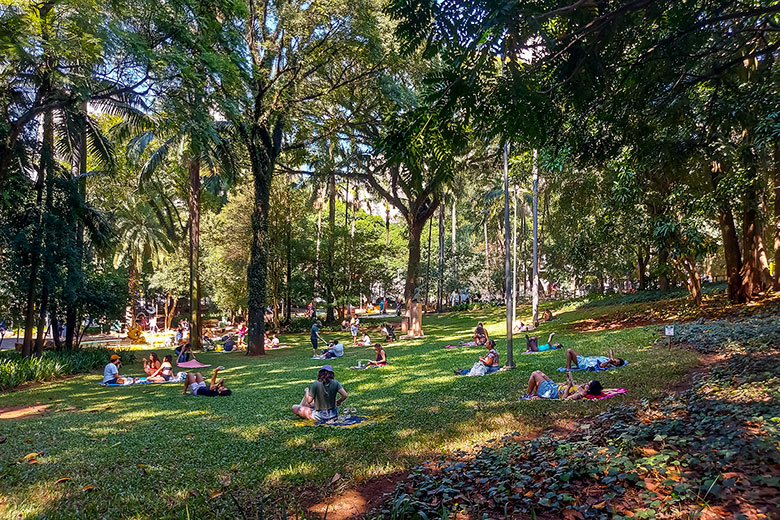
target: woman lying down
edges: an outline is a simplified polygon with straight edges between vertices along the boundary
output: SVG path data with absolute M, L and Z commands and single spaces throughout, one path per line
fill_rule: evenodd
M 575 386 L 570 371 L 567 375 L 567 383 L 559 385 L 550 379 L 547 375 L 540 371 L 534 371 L 530 377 L 526 393 L 522 399 L 544 398 L 545 399 L 563 399 L 576 400 L 586 398 L 596 398 L 601 396 L 603 388 L 599 381 L 593 380 L 579 386 Z

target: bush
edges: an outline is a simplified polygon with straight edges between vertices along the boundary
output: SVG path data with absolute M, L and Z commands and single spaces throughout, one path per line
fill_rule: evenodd
M 55 379 L 65 375 L 86 372 L 104 367 L 112 354 L 119 354 L 123 363 L 132 363 L 136 355 L 130 351 L 119 351 L 96 348 L 57 352 L 44 352 L 41 357 L 24 358 L 16 351 L 0 352 L 0 391 L 7 390 L 28 382 L 41 382 Z

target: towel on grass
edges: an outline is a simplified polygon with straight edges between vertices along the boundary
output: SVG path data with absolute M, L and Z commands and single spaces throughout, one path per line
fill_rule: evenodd
M 373 364 L 371 365 L 353 366 L 349 367 L 350 369 L 357 370 L 362 370 L 372 368 L 376 368 L 380 367 L 387 366 L 387 364 L 377 365 Z
M 156 384 L 177 383 L 181 383 L 186 377 L 186 372 L 181 372 L 168 381 L 151 381 L 144 377 L 138 378 L 127 378 L 125 384 L 120 384 L 116 383 L 112 384 L 102 383 L 97 383 L 101 386 L 108 387 L 112 387 L 129 386 L 143 384 Z
M 584 371 L 582 370 L 591 371 L 601 371 L 624 367 L 628 364 L 628 361 L 624 361 L 623 365 L 618 367 L 612 366 L 604 368 L 596 367 L 591 367 L 584 369 L 577 367 L 572 367 L 571 369 L 567 369 L 564 367 L 559 367 L 558 370 L 559 372 L 576 371 Z
M 596 397 L 588 397 L 585 399 L 597 400 L 606 399 L 614 397 L 617 395 L 627 393 L 627 389 L 623 388 L 612 388 L 610 389 L 603 389 L 601 395 Z M 535 399 L 550 401 L 562 401 L 566 399 L 547 399 L 534 395 L 532 396 L 524 395 L 519 399 L 524 400 L 537 400 Z
M 208 364 L 203 364 L 199 362 L 196 360 L 191 360 L 189 361 L 180 363 L 176 363 L 178 367 L 187 368 L 200 368 L 209 367 L 212 365 Z
M 301 426 L 319 426 L 352 429 L 375 424 L 393 416 L 388 414 L 374 416 L 341 415 L 332 419 L 324 421 L 313 421 L 304 419 L 296 421 L 296 425 Z

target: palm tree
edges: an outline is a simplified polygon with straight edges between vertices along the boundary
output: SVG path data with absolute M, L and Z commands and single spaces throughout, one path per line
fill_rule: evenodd
M 126 314 L 126 321 L 129 327 L 134 321 L 134 311 L 139 292 L 138 287 L 139 272 L 141 272 L 145 263 L 150 262 L 154 267 L 162 264 L 166 254 L 172 250 L 173 244 L 167 232 L 160 222 L 153 206 L 149 201 L 135 195 L 119 206 L 112 218 L 118 246 L 114 255 L 114 266 L 117 267 L 126 261 L 128 262 L 128 289 L 129 299 Z

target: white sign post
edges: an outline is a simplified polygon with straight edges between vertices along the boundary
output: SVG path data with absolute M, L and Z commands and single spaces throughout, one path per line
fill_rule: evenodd
M 672 342 L 672 338 L 675 334 L 674 325 L 666 325 L 664 330 L 664 334 L 667 338 L 668 340 L 668 345 L 671 350 Z

